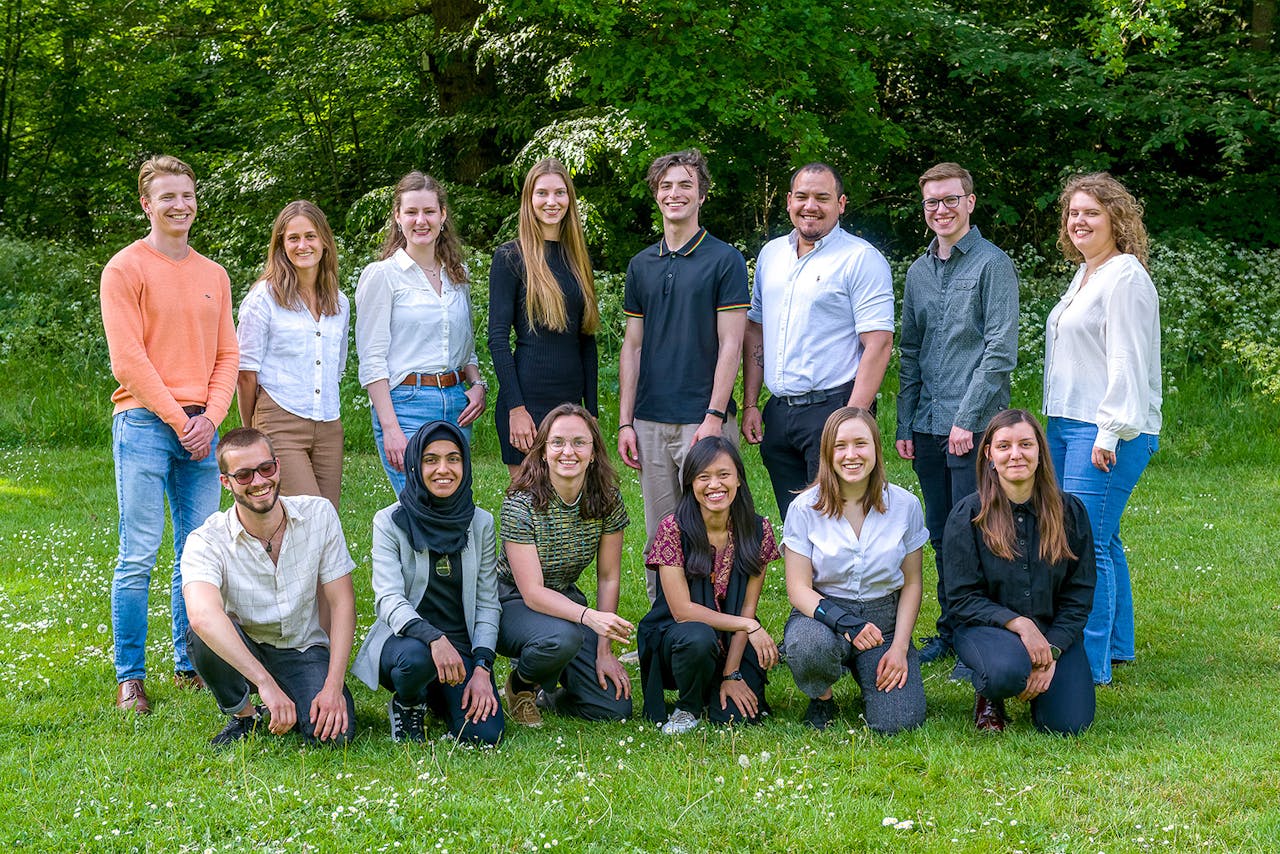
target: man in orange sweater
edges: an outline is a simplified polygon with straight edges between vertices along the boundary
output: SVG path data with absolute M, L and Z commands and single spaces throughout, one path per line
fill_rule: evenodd
M 176 686 L 203 687 L 187 656 L 186 637 L 188 623 L 182 596 L 181 561 L 186 536 L 219 508 L 220 490 L 216 460 L 217 427 L 229 410 L 239 366 L 229 279 L 225 269 L 188 247 L 188 234 L 197 211 L 194 173 L 188 165 L 171 156 L 148 158 L 139 171 L 140 203 L 151 224 L 147 235 L 118 252 L 105 266 L 101 279 L 102 316 L 114 375 L 121 385 L 113 395 L 113 453 L 120 518 L 118 560 L 114 572 L 111 596 L 118 708 L 148 714 L 151 705 L 144 689 L 148 591 L 163 532 L 166 497 L 172 518 L 175 556 L 170 586 Z

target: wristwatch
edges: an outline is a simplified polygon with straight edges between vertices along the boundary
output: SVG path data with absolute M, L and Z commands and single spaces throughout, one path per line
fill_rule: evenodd
M 1055 661 L 1059 660 L 1062 653 L 1062 650 L 1058 647 L 1054 645 L 1050 645 L 1052 659 Z
M 490 672 L 493 672 L 493 662 L 483 658 L 477 658 L 474 663 L 474 666 L 478 668 L 483 668 Z
M 488 388 L 488 384 L 486 380 L 482 377 L 470 383 L 472 387 L 479 386 L 483 388 L 487 394 Z
M 743 681 L 743 676 L 740 670 L 736 670 L 723 676 L 723 681 Z

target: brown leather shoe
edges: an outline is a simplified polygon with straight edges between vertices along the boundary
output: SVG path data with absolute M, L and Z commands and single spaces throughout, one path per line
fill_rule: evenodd
M 140 715 L 147 715 L 151 713 L 151 707 L 141 679 L 128 679 L 119 683 L 116 701 L 117 708 L 127 711 L 132 711 Z
M 974 721 L 978 730 L 982 732 L 1001 732 L 1005 729 L 1007 722 L 1003 700 L 990 700 L 977 693 L 974 711 Z
M 204 690 L 206 686 L 203 680 L 195 670 L 187 670 L 185 671 L 175 671 L 173 678 L 174 686 L 180 689 L 196 691 Z

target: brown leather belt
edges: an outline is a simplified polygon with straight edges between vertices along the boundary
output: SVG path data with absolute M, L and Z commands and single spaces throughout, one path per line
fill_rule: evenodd
M 463 382 L 463 376 L 460 370 L 456 370 L 437 374 L 421 373 L 410 373 L 399 385 L 422 386 L 428 386 L 442 388 L 448 388 Z

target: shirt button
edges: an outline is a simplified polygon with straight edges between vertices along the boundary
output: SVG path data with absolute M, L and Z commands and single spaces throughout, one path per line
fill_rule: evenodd
M 321 392 L 322 391 L 318 388 L 314 390 L 316 394 L 320 394 Z
M 317 359 L 315 364 L 317 365 L 321 365 L 322 364 L 321 360 Z
M 316 331 L 315 334 L 316 337 L 321 337 L 321 333 L 322 334 L 320 331 Z

